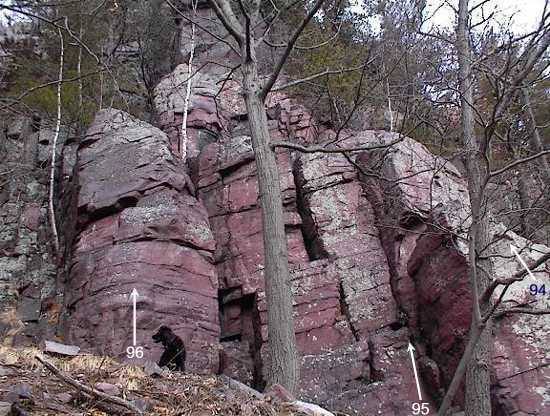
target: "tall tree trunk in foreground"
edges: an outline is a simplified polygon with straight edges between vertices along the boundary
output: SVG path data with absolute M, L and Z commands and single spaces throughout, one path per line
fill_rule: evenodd
M 252 54 L 243 65 L 243 87 L 257 169 L 259 195 L 262 211 L 264 248 L 265 252 L 265 290 L 268 303 L 268 324 L 270 363 L 268 378 L 270 384 L 282 384 L 291 392 L 295 391 L 299 375 L 298 358 L 292 312 L 292 296 L 288 264 L 287 243 L 284 226 L 284 219 L 278 169 L 276 163 L 275 152 L 271 149 L 267 117 L 261 92 L 256 60 Z
M 482 321 L 481 314 L 488 312 L 489 300 L 480 306 L 480 293 L 484 293 L 489 284 L 492 273 L 492 267 L 491 260 L 482 260 L 479 256 L 486 258 L 488 253 L 483 253 L 490 241 L 489 223 L 486 210 L 487 202 L 484 193 L 489 167 L 485 156 L 487 151 L 487 143 L 476 138 L 474 130 L 473 91 L 474 81 L 471 64 L 471 50 L 469 40 L 469 21 L 468 0 L 460 0 L 457 33 L 457 49 L 459 61 L 459 78 L 460 84 L 462 139 L 465 156 L 465 162 L 471 208 L 471 214 L 472 222 L 469 233 L 469 275 L 472 289 L 473 309 L 470 336 L 474 334 Z M 485 326 L 466 369 L 466 383 L 465 412 L 466 416 L 491 416 L 490 381 L 490 346 L 492 325 L 489 321 Z
M 241 57 L 242 88 L 247 111 L 256 163 L 259 189 L 259 198 L 262 211 L 264 250 L 264 276 L 268 318 L 268 329 L 270 360 L 268 375 L 268 384 L 281 384 L 294 394 L 299 378 L 299 366 L 293 317 L 293 295 L 291 289 L 286 238 L 279 178 L 274 149 L 271 149 L 267 115 L 264 101 L 275 83 L 296 42 L 305 28 L 322 5 L 325 0 L 316 0 L 305 17 L 292 34 L 281 57 L 275 65 L 273 72 L 265 82 L 260 79 L 255 50 L 257 44 L 254 36 L 255 28 L 263 24 L 260 9 L 260 1 L 238 2 L 244 25 L 240 21 L 232 8 L 235 3 L 228 0 L 209 0 L 216 15 L 238 46 L 239 51 L 233 48 Z

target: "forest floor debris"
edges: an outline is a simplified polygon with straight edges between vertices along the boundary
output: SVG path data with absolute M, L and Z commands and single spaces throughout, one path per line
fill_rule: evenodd
M 83 354 L 71 358 L 45 355 L 37 348 L 15 348 L 0 346 L 0 403 L 14 403 L 27 414 L 38 416 L 62 415 L 83 416 L 129 415 L 133 413 L 124 408 L 96 397 L 92 397 L 62 381 L 35 358 L 37 356 L 52 364 L 66 376 L 89 388 L 110 384 L 117 387 L 113 391 L 119 392 L 119 398 L 142 410 L 144 415 L 170 416 L 175 415 L 218 416 L 299 416 L 304 414 L 291 409 L 288 403 L 278 403 L 266 397 L 255 397 L 245 391 L 233 388 L 223 377 L 164 372 L 162 377 L 154 378 L 146 375 L 141 367 L 122 364 L 111 358 Z

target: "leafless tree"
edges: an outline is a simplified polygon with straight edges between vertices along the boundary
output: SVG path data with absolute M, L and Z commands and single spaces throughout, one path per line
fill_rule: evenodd
M 469 254 L 468 271 L 473 300 L 472 317 L 468 344 L 439 411 L 439 416 L 445 416 L 465 372 L 466 402 L 465 411 L 466 416 L 491 416 L 490 380 L 491 338 L 493 323 L 493 315 L 503 299 L 503 294 L 494 302 L 492 295 L 497 286 L 504 284 L 506 289 L 512 282 L 520 280 L 526 275 L 525 271 L 508 278 L 495 278 L 491 256 L 492 238 L 487 210 L 489 203 L 486 187 L 490 180 L 513 167 L 538 159 L 550 152 L 542 149 L 536 154 L 513 162 L 500 169 L 491 171 L 491 167 L 489 155 L 491 143 L 497 128 L 512 101 L 521 91 L 523 83 L 547 49 L 550 43 L 550 33 L 546 8 L 538 30 L 532 37 L 514 64 L 515 68 L 513 72 L 507 71 L 500 77 L 501 89 L 488 120 L 483 120 L 476 111 L 474 96 L 475 87 L 474 64 L 471 43 L 471 11 L 468 0 L 459 0 L 458 19 L 456 34 L 456 47 L 459 65 L 459 90 L 461 109 L 461 124 L 462 146 L 470 199 L 471 223 L 469 230 Z M 550 255 L 544 255 L 532 267 L 536 267 L 549 259 Z M 476 122 L 483 127 L 481 134 L 475 131 Z M 504 310 L 499 314 L 505 314 L 510 311 Z

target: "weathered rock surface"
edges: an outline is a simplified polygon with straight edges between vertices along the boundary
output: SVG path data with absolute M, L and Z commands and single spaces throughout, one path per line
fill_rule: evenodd
M 411 339 L 418 348 L 418 362 L 425 389 L 435 400 L 440 398 L 460 358 L 470 322 L 471 300 L 467 277 L 467 252 L 464 240 L 469 225 L 467 188 L 458 170 L 447 161 L 433 156 L 425 147 L 406 137 L 392 150 L 357 155 L 364 172 L 358 177 L 354 166 L 342 156 L 277 151 L 295 300 L 295 326 L 302 363 L 301 396 L 330 408 L 351 412 L 396 415 L 407 413 L 417 396 L 406 347 Z M 196 146 L 200 150 L 190 155 L 190 174 L 206 207 L 216 243 L 215 261 L 220 287 L 220 304 L 224 363 L 221 370 L 238 379 L 261 386 L 265 380 L 264 369 L 268 363 L 266 305 L 263 290 L 263 257 L 261 225 L 255 168 L 249 134 L 238 93 L 223 93 L 218 96 L 218 118 L 211 111 L 209 120 L 222 129 L 217 141 Z M 296 140 L 307 143 L 331 133 L 320 133 L 305 109 L 293 106 L 284 96 L 274 96 L 268 103 L 271 140 Z M 343 143 L 358 145 L 396 140 L 398 136 L 381 132 L 351 132 Z M 177 125 L 167 125 L 168 130 L 179 136 L 178 105 L 160 106 L 161 121 L 178 119 Z M 540 385 L 540 380 L 524 382 L 525 391 L 534 392 Z M 513 258 L 496 269 L 501 275 L 510 270 Z M 495 386 L 497 407 L 507 389 Z M 211 127 L 190 123 L 200 132 Z M 174 73 L 169 83 L 177 85 L 178 74 Z M 537 331 L 537 339 L 543 340 L 545 335 Z M 518 353 L 507 351 L 509 357 Z
M 99 113 L 79 148 L 76 174 L 80 189 L 78 195 L 78 233 L 73 250 L 70 272 L 66 286 L 65 302 L 67 313 L 65 324 L 68 339 L 86 349 L 122 357 L 132 342 L 132 309 L 129 295 L 134 288 L 138 290 L 137 311 L 138 344 L 145 349 L 144 359 L 158 360 L 161 348 L 153 343 L 151 336 L 159 325 L 167 325 L 186 341 L 189 369 L 200 372 L 216 372 L 218 367 L 219 322 L 217 308 L 217 279 L 212 261 L 215 246 L 203 206 L 189 192 L 189 180 L 184 168 L 171 152 L 166 135 L 159 130 L 118 110 L 104 110 Z
M 0 338 L 18 345 L 37 344 L 44 336 L 52 336 L 55 330 L 56 312 L 50 308 L 55 302 L 56 263 L 53 253 L 48 215 L 48 190 L 49 164 L 43 163 L 50 158 L 50 147 L 47 139 L 39 140 L 39 137 L 46 136 L 47 129 L 39 120 L 28 117 L 19 117 L 12 120 L 6 120 L 4 127 L 5 135 L 0 141 L 0 319 Z M 61 133 L 60 138 L 61 143 L 65 140 L 66 136 Z
M 397 415 L 408 410 L 416 394 L 407 356 L 408 331 L 398 321 L 398 310 L 391 294 L 389 271 L 374 222 L 374 214 L 363 192 L 352 165 L 342 157 L 292 155 L 288 150 L 277 151 L 295 302 L 295 322 L 298 345 L 302 358 L 301 396 L 332 408 L 353 412 L 380 412 Z M 215 259 L 220 288 L 220 298 L 223 356 L 222 372 L 260 387 L 265 383 L 264 369 L 268 364 L 266 306 L 263 285 L 263 246 L 255 164 L 246 120 L 242 120 L 244 109 L 239 95 L 230 84 L 227 91 L 219 95 L 217 124 L 225 129 L 218 141 L 198 146 L 201 152 L 188 154 L 192 177 L 208 212 L 213 234 L 217 244 Z M 314 139 L 317 127 L 303 107 L 293 105 L 289 99 L 279 94 L 269 98 L 268 105 L 272 141 L 291 138 L 306 144 Z M 179 70 L 161 82 L 158 100 L 161 126 L 169 132 L 179 134 L 182 109 L 175 92 L 167 92 L 166 85 L 179 85 L 186 72 Z M 389 395 L 392 389 L 398 389 L 403 403 L 381 402 L 375 397 Z M 198 134 L 213 127 L 190 124 Z M 190 119 L 196 110 L 193 103 L 189 112 Z M 176 124 L 162 124 L 167 120 L 177 120 Z M 192 93 L 192 103 L 199 99 Z

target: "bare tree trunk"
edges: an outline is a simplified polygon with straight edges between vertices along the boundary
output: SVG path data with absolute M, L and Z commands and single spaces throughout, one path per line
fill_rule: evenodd
M 518 193 L 521 211 L 520 215 L 521 221 L 521 232 L 524 237 L 529 239 L 531 236 L 531 231 L 529 224 L 529 210 L 530 206 L 527 180 L 526 178 L 527 174 L 523 171 L 520 171 L 517 179 L 518 181 Z
M 468 0 L 460 0 L 457 33 L 457 47 L 459 62 L 459 75 L 461 99 L 461 112 L 462 138 L 465 155 L 465 163 L 471 207 L 471 214 L 472 222 L 469 233 L 469 276 L 472 289 L 473 309 L 471 328 L 471 334 L 475 334 L 482 321 L 481 314 L 488 311 L 489 301 L 480 306 L 480 293 L 484 293 L 489 284 L 492 274 L 492 264 L 490 260 L 480 260 L 479 255 L 486 259 L 489 253 L 481 253 L 490 243 L 489 223 L 486 211 L 487 204 L 484 193 L 489 168 L 486 156 L 488 144 L 479 141 L 474 134 L 473 87 L 474 82 L 471 65 L 471 50 L 469 40 L 469 21 Z M 491 416 L 490 379 L 490 364 L 491 320 L 483 329 L 479 340 L 474 349 L 472 359 L 468 362 L 466 370 L 466 383 L 465 412 L 466 416 Z
M 270 141 L 267 116 L 259 88 L 260 84 L 255 57 L 251 56 L 243 65 L 243 88 L 256 162 L 259 187 L 259 195 L 262 211 L 264 248 L 265 256 L 265 286 L 268 314 L 268 327 L 270 362 L 268 384 L 281 384 L 291 392 L 295 392 L 299 374 L 299 368 L 292 310 L 292 295 L 288 265 L 288 257 L 279 176 L 274 152 L 270 147 Z
M 190 44 L 191 42 L 188 64 L 188 72 L 186 84 L 186 91 L 184 103 L 182 124 L 181 128 L 180 149 L 180 155 L 184 163 L 186 160 L 188 138 L 187 133 L 187 125 L 189 102 L 191 94 L 192 84 L 192 68 L 195 50 L 195 25 L 193 21 L 191 24 L 191 35 Z M 196 19 L 197 0 L 192 0 L 192 6 L 193 10 L 192 19 Z
M 531 126 L 532 131 L 531 140 L 531 147 L 536 154 L 544 150 L 543 144 L 537 126 L 536 121 L 531 104 L 528 90 L 524 87 L 522 90 L 523 99 L 525 106 L 529 119 Z M 541 170 L 541 174 L 545 182 L 546 183 L 550 183 L 550 163 L 547 156 L 541 156 L 538 161 Z
M 60 132 L 61 116 L 61 88 L 63 77 L 64 55 L 64 43 L 61 29 L 58 29 L 58 34 L 60 42 L 60 48 L 59 71 L 57 87 L 57 115 L 55 132 L 52 144 L 51 155 L 50 177 L 49 200 L 49 208 L 50 220 L 54 242 L 55 254 L 56 256 L 60 256 L 59 238 L 57 229 L 54 203 L 55 183 L 56 157 L 56 152 L 57 144 Z

